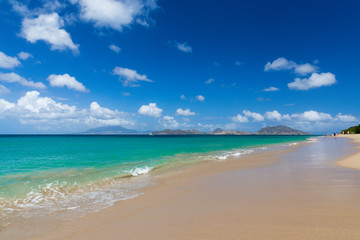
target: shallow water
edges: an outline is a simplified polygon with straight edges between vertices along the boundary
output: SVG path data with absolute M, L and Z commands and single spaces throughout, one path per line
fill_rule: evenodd
M 54 212 L 62 218 L 69 218 L 110 206 L 116 201 L 135 197 L 139 194 L 141 189 L 152 184 L 153 180 L 151 176 L 157 172 L 166 172 L 194 162 L 218 160 L 223 161 L 230 157 L 236 157 L 276 147 L 292 146 L 302 141 L 309 140 L 310 136 L 0 136 L 0 206 L 2 223 L 6 223 L 23 218 L 45 215 Z

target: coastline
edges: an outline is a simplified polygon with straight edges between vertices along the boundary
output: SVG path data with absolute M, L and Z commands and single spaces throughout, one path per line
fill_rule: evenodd
M 240 159 L 235 159 L 219 162 L 200 163 L 176 172 L 158 177 L 156 185 L 145 188 L 142 195 L 132 199 L 120 201 L 113 206 L 95 213 L 90 213 L 81 218 L 57 222 L 55 227 L 43 229 L 32 229 L 32 225 L 24 226 L 24 231 L 34 231 L 33 237 L 28 239 L 145 239 L 181 239 L 239 239 L 239 237 L 246 239 L 360 239 L 359 221 L 360 209 L 356 201 L 360 196 L 357 184 L 344 187 L 340 184 L 344 177 L 351 178 L 354 183 L 360 183 L 360 178 L 350 170 L 330 164 L 334 161 L 347 155 L 349 145 L 347 139 L 322 138 L 319 142 L 308 144 L 304 143 L 294 147 L 268 151 L 252 154 Z M 315 155 L 322 151 L 324 155 Z
M 345 137 L 346 138 L 351 139 L 351 141 L 357 145 L 355 148 L 359 150 L 355 153 L 346 157 L 347 158 L 342 159 L 336 163 L 338 164 L 338 165 L 343 167 L 355 169 L 360 170 L 360 134 L 354 134 L 352 135 L 341 135 L 341 137 Z

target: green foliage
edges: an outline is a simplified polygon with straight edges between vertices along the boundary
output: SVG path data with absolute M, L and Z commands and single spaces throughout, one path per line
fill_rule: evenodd
M 360 124 L 357 126 L 353 126 L 345 130 L 343 130 L 346 135 L 348 131 L 352 134 L 360 134 Z

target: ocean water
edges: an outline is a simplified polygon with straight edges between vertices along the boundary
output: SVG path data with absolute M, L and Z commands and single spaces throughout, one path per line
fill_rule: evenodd
M 152 184 L 157 174 L 168 173 L 177 169 L 195 162 L 204 161 L 224 161 L 230 157 L 240 157 L 258 151 L 280 147 L 292 146 L 302 141 L 309 141 L 310 136 L 0 136 L 0 221 L 4 223 L 14 221 L 20 218 L 29 218 L 35 216 L 47 215 L 56 213 L 58 217 L 69 218 L 110 206 L 116 201 L 135 197 L 141 193 L 141 189 Z

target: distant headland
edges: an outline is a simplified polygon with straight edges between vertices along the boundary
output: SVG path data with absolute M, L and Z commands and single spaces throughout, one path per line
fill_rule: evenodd
M 176 129 L 176 130 L 171 129 L 167 129 L 160 131 L 153 131 L 143 132 L 125 128 L 121 126 L 109 126 L 90 129 L 80 134 L 93 135 L 312 135 L 309 133 L 305 132 L 291 128 L 286 126 L 279 125 L 277 126 L 271 126 L 262 128 L 256 132 L 252 132 L 235 130 L 226 130 L 219 128 L 212 131 L 206 132 L 193 129 L 187 130 Z

